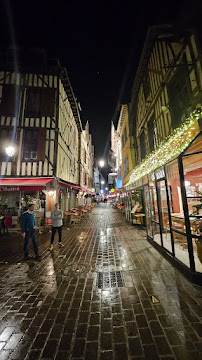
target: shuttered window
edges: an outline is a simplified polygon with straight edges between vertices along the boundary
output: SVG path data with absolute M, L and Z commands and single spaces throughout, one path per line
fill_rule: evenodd
M 38 88 L 31 88 L 27 90 L 26 103 L 25 117 L 39 117 L 40 115 L 40 89 Z
M 143 90 L 145 99 L 146 101 L 148 97 L 151 90 L 150 82 L 149 78 L 149 74 L 147 70 L 143 81 Z
M 187 67 L 185 61 L 187 60 L 183 59 L 181 63 L 177 69 L 173 77 L 170 82 L 167 86 L 169 101 L 169 107 L 171 114 L 172 127 L 175 128 L 180 126 L 182 121 L 182 117 L 185 113 L 186 115 L 186 110 L 190 105 L 190 98 L 191 100 L 190 92 L 189 77 Z
M 54 116 L 55 102 L 55 89 L 51 88 L 28 88 L 27 92 L 26 101 L 26 106 L 25 115 L 28 117 L 38 117 L 43 116 L 52 117 Z
M 2 97 L 0 101 L 0 114 L 6 116 L 16 116 L 19 108 L 20 90 L 20 86 L 16 85 L 9 85 L 5 84 L 3 87 L 2 92 Z
M 55 99 L 55 89 L 51 88 L 42 88 L 41 95 L 41 103 L 40 108 L 41 116 L 43 116 L 54 117 Z
M 28 161 L 35 160 L 40 161 L 44 161 L 45 159 L 45 155 L 46 135 L 46 129 L 42 128 L 43 129 L 26 129 L 25 128 L 24 133 L 23 150 L 24 148 L 23 156 L 24 160 Z

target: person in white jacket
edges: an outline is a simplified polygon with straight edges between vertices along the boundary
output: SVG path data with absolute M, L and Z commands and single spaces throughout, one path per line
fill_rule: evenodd
M 51 218 L 53 222 L 52 227 L 51 244 L 49 251 L 53 250 L 54 236 L 55 238 L 56 231 L 58 231 L 59 237 L 59 247 L 63 247 L 64 246 L 61 241 L 62 241 L 62 235 L 63 217 L 63 212 L 64 211 L 60 210 L 60 206 L 57 202 L 55 205 L 55 211 L 54 209 L 51 213 Z

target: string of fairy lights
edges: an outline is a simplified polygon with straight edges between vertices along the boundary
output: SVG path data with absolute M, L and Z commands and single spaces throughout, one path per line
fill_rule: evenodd
M 126 186 L 130 185 L 144 176 L 155 170 L 159 167 L 170 161 L 182 153 L 190 143 L 193 138 L 192 127 L 202 116 L 202 108 L 200 107 L 193 111 L 180 127 L 175 129 L 172 134 L 163 140 L 155 150 L 148 155 L 146 157 L 141 163 L 141 164 L 135 167 Z

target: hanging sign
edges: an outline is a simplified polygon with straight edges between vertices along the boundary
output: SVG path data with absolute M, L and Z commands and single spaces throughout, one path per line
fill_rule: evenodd
M 112 188 L 111 191 L 112 193 L 116 190 Z

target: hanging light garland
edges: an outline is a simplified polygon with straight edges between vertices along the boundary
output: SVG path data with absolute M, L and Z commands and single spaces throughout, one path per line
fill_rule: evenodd
M 127 184 L 127 186 L 133 183 L 139 179 L 153 171 L 157 168 L 161 166 L 170 161 L 182 153 L 190 143 L 194 137 L 192 130 L 193 130 L 192 126 L 202 117 L 202 108 L 200 107 L 193 111 L 187 119 L 183 123 L 179 128 L 174 129 L 173 133 L 169 136 L 164 139 L 155 150 L 148 155 L 146 157 L 141 163 L 141 164 L 135 167 L 133 171 Z

